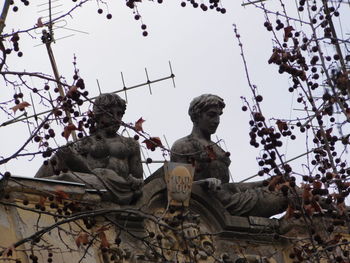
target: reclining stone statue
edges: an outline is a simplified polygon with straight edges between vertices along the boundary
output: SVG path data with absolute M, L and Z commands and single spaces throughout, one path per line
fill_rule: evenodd
M 102 94 L 94 101 L 92 120 L 95 126 L 90 135 L 81 139 L 58 150 L 55 155 L 51 158 L 47 165 L 43 165 L 36 174 L 35 177 L 75 182 L 84 183 L 87 188 L 102 190 L 100 189 L 107 189 L 107 193 L 103 194 L 101 199 L 112 201 L 123 205 L 133 203 L 141 194 L 141 190 L 143 183 L 143 173 L 140 155 L 140 150 L 138 142 L 133 139 L 120 136 L 117 132 L 120 126 L 126 107 L 125 101 L 117 95 L 112 93 Z
M 171 149 L 171 161 L 182 163 L 191 163 L 195 165 L 194 181 L 203 185 L 209 186 L 210 191 L 226 208 L 232 215 L 241 216 L 254 216 L 267 217 L 284 212 L 288 204 L 288 199 L 278 191 L 270 191 L 263 185 L 262 181 L 250 183 L 229 183 L 229 168 L 230 162 L 229 153 L 225 152 L 219 145 L 211 140 L 211 135 L 215 133 L 220 121 L 220 117 L 225 106 L 223 99 L 218 96 L 209 94 L 205 94 L 193 99 L 189 108 L 189 114 L 193 123 L 193 128 L 191 134 L 176 141 Z

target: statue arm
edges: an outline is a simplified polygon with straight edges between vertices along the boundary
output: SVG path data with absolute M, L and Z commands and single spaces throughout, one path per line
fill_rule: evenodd
M 56 154 L 60 162 L 70 170 L 76 172 L 91 173 L 91 169 L 89 167 L 88 163 L 81 155 L 78 151 L 77 151 L 70 145 L 71 146 L 64 147 L 58 150 Z
M 70 170 L 76 172 L 83 172 L 87 173 L 91 172 L 90 168 L 89 168 L 87 163 L 77 151 L 71 146 L 66 146 L 61 148 L 57 150 L 56 154 L 52 157 L 47 165 L 43 164 L 38 171 L 35 176 L 37 178 L 50 177 L 56 175 L 60 172 L 64 170 Z
M 63 162 L 61 160 L 57 155 L 56 153 L 53 157 L 51 157 L 48 163 L 49 164 L 43 164 L 39 169 L 35 175 L 34 177 L 37 178 L 52 177 L 50 176 L 58 175 L 60 171 L 64 170 L 68 170 L 68 169 L 67 165 Z
M 263 187 L 263 181 L 258 181 L 256 182 L 240 183 L 234 183 L 237 189 L 242 192 L 243 191 L 247 191 L 245 190 L 251 189 Z
M 187 142 L 182 139 L 180 139 L 174 143 L 171 149 L 171 160 L 172 162 L 185 163 L 189 163 L 189 153 L 191 153 L 190 149 L 189 148 L 189 142 Z
M 134 141 L 132 141 L 133 145 L 132 144 L 133 151 L 129 159 L 129 169 L 132 176 L 136 178 L 141 179 L 143 178 L 143 170 L 141 162 L 140 147 L 138 143 Z
M 50 160 L 48 164 L 47 165 L 43 164 L 41 166 L 37 172 L 34 177 L 37 178 L 49 177 L 54 175 L 54 168 L 52 164 L 56 162 L 57 164 L 57 160 L 56 156 L 53 156 Z

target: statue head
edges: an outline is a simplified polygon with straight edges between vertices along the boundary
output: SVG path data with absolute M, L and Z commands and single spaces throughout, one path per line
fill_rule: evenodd
M 113 107 L 120 107 L 123 111 L 123 115 L 125 112 L 126 108 L 126 104 L 125 100 L 121 98 L 121 97 L 114 93 L 106 93 L 100 95 L 95 99 L 93 108 L 93 112 L 95 116 L 102 114 L 104 114 L 109 109 Z
M 220 118 L 222 111 L 225 106 L 225 104 L 222 98 L 216 95 L 208 94 L 204 94 L 195 98 L 191 101 L 190 106 L 188 112 L 195 127 L 196 126 L 205 132 L 210 134 L 214 134 L 219 124 Z
M 221 109 L 225 108 L 225 104 L 223 99 L 220 97 L 216 95 L 210 94 L 203 94 L 193 99 L 190 104 L 189 108 L 188 113 L 190 116 L 193 123 L 195 119 L 199 117 L 201 113 L 205 111 L 210 107 L 216 107 Z
M 105 93 L 107 94 L 102 94 L 97 97 L 94 102 L 93 109 L 94 116 L 94 120 L 98 129 L 102 129 L 107 130 L 108 133 L 114 133 L 120 128 L 121 121 L 126 109 L 126 104 L 125 100 L 121 98 L 121 97 L 114 93 Z

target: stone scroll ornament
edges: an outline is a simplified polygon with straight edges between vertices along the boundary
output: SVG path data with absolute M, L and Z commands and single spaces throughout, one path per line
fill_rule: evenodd
M 191 164 L 187 164 L 172 162 L 167 162 L 164 164 L 165 176 L 165 180 L 167 185 L 168 201 L 168 206 L 183 206 L 188 207 L 190 199 L 193 181 L 194 175 L 194 168 Z

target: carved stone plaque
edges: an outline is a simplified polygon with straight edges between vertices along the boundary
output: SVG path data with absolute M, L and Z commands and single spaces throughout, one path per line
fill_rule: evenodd
M 194 172 L 194 168 L 191 164 L 186 164 L 170 162 L 166 162 L 164 166 L 165 172 L 165 180 L 167 185 L 168 197 L 168 205 L 173 206 L 184 206 L 188 207 L 191 194 Z

